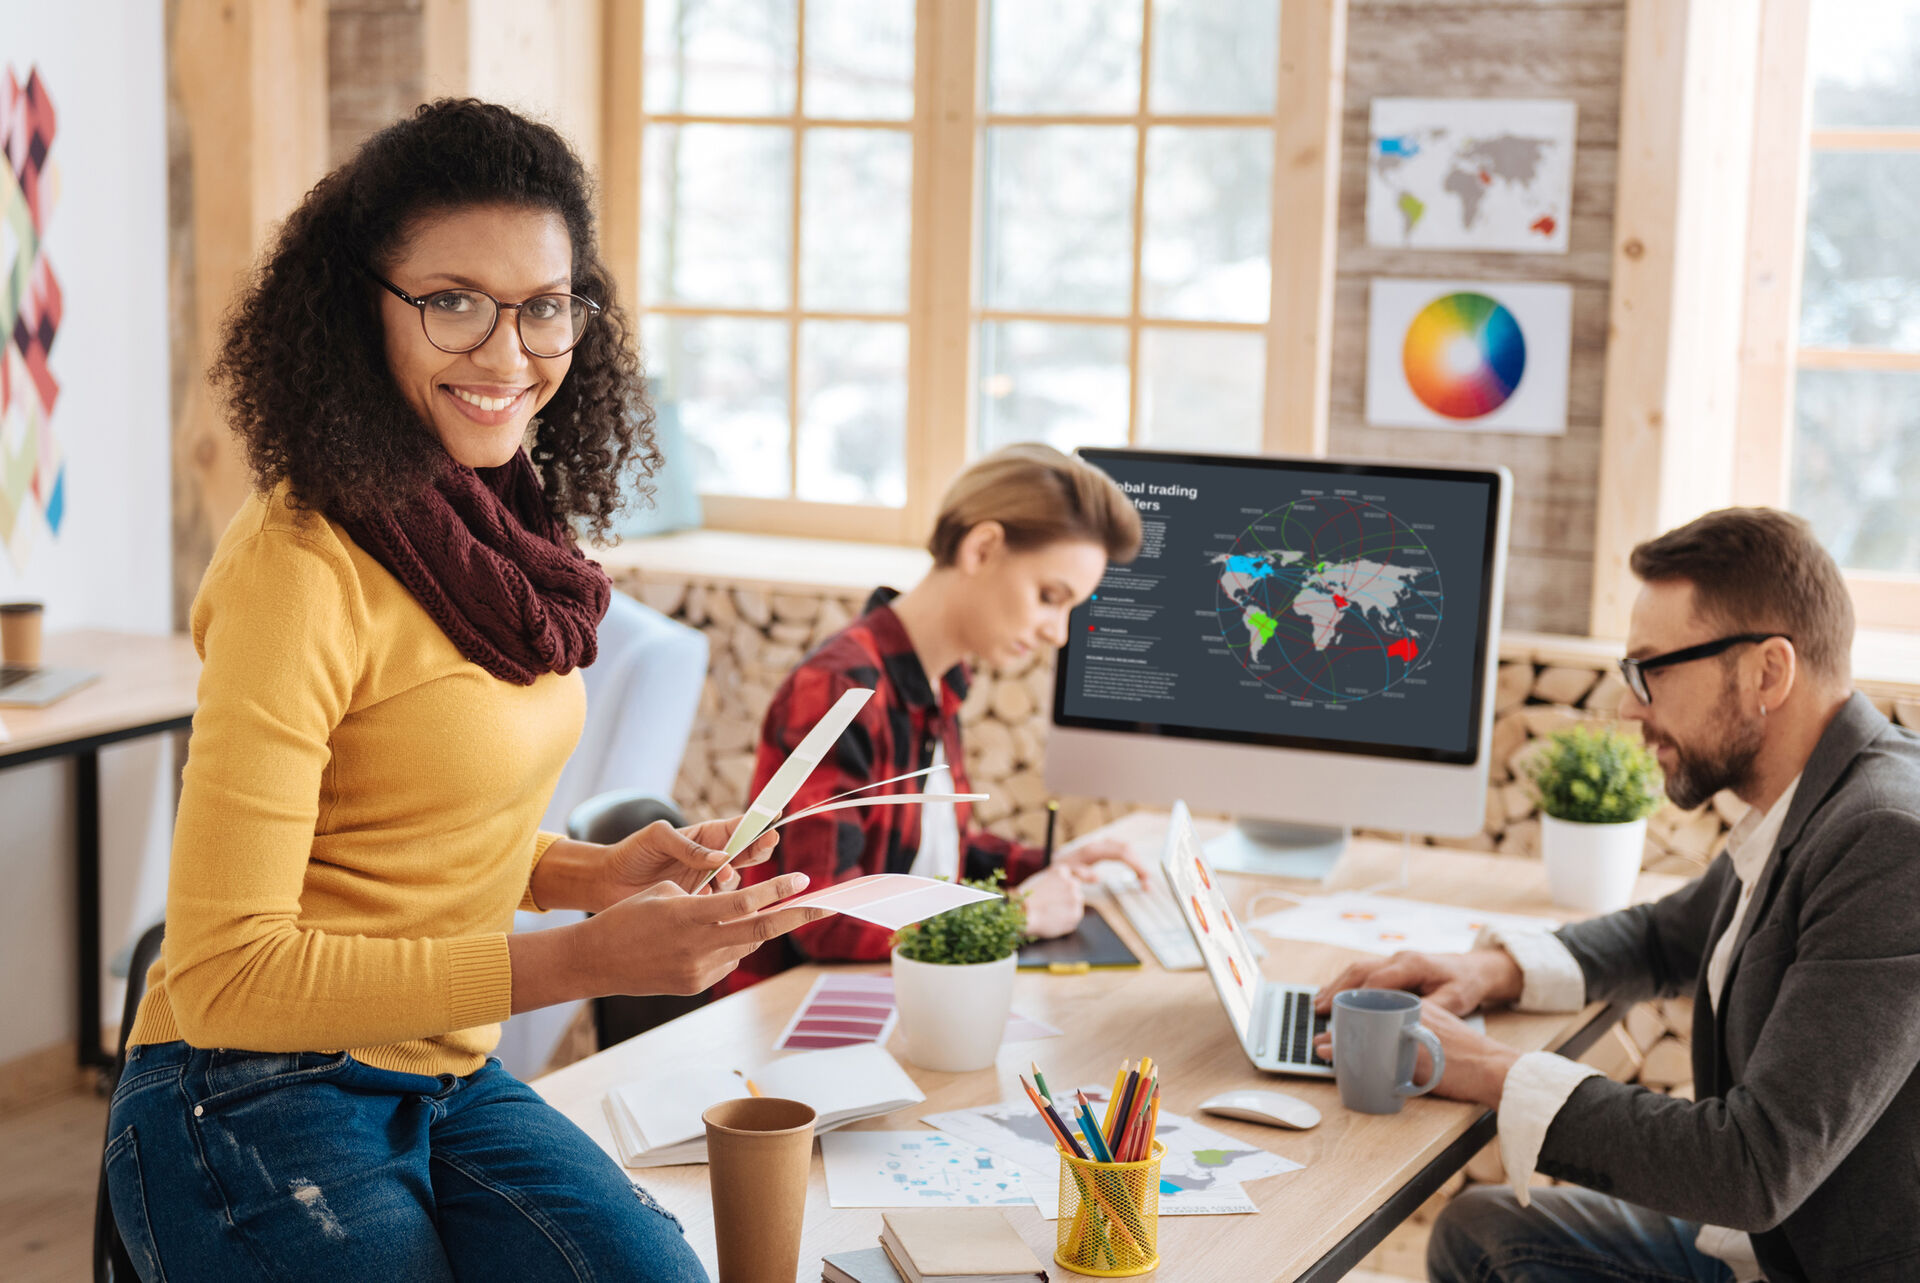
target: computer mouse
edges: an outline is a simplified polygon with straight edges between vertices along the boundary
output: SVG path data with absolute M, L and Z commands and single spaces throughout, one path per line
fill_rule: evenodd
M 1298 1098 L 1278 1092 L 1259 1090 L 1234 1090 L 1211 1098 L 1199 1104 L 1201 1111 L 1257 1123 L 1295 1129 L 1306 1129 L 1316 1126 L 1322 1119 L 1317 1108 Z

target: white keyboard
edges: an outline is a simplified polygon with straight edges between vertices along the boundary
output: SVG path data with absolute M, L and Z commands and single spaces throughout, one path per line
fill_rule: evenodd
M 1197 970 L 1203 966 L 1201 956 L 1181 913 L 1158 870 L 1150 885 L 1142 888 L 1131 870 L 1117 861 L 1108 861 L 1098 866 L 1105 889 L 1163 968 L 1170 971 Z

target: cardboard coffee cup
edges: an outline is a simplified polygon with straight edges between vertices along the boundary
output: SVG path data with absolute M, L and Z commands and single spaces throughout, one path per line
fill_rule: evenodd
M 34 668 L 41 664 L 43 611 L 42 602 L 0 602 L 0 661 L 10 666 Z
M 796 1277 L 816 1115 L 813 1108 L 801 1102 L 773 1097 L 749 1097 L 717 1103 L 704 1111 L 720 1283 L 743 1283 Z

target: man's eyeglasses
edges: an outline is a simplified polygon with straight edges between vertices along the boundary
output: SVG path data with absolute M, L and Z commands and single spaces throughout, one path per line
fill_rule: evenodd
M 479 349 L 492 336 L 502 310 L 513 309 L 520 343 L 534 357 L 557 357 L 574 348 L 601 307 L 588 298 L 570 293 L 541 294 L 515 304 L 503 303 L 481 290 L 460 288 L 439 291 L 417 298 L 375 273 L 367 274 L 389 291 L 419 311 L 425 335 L 436 348 L 453 355 Z
M 1737 645 L 1762 642 L 1778 637 L 1791 641 L 1787 634 L 1743 633 L 1722 638 L 1643 659 L 1623 658 L 1618 661 L 1620 672 L 1629 689 L 1641 704 L 1650 706 L 1652 701 L 1646 675 L 1649 671 L 1719 655 Z

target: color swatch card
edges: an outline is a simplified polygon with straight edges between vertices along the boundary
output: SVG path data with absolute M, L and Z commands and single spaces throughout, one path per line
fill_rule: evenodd
M 1031 1204 L 1033 1200 L 1018 1169 L 1010 1160 L 937 1131 L 838 1131 L 820 1138 L 831 1207 L 957 1207 Z
M 998 898 L 995 894 L 947 881 L 904 874 L 881 874 L 865 876 L 810 892 L 779 902 L 781 908 L 811 905 L 836 911 L 895 931 L 968 903 Z
M 1366 421 L 1383 426 L 1556 434 L 1566 430 L 1571 334 L 1572 288 L 1559 284 L 1374 278 L 1370 288 L 1366 399 Z
M 882 1043 L 889 1037 L 897 1021 L 891 976 L 826 974 L 819 977 L 775 1043 L 775 1050 L 832 1048 L 863 1042 Z
M 774 1049 L 821 1049 L 863 1042 L 883 1043 L 891 1035 L 897 1019 L 891 976 L 863 974 L 844 975 L 828 974 L 819 977 L 777 1040 Z M 1009 1016 L 1002 1039 L 1011 1043 L 1059 1036 L 1062 1030 L 1014 1011 Z

